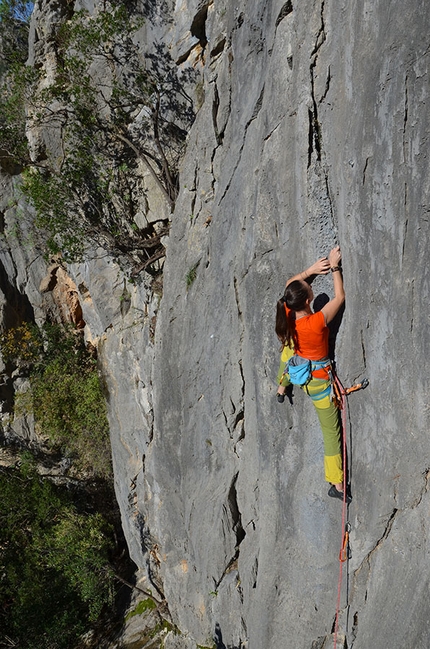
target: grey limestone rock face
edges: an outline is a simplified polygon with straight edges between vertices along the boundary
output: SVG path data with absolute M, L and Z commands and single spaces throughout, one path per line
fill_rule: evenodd
M 353 501 L 347 512 L 351 527 L 349 560 L 344 564 L 337 644 L 350 649 L 427 649 L 430 643 L 429 562 L 429 393 L 428 388 L 429 216 L 429 64 L 428 39 L 430 16 L 423 1 L 357 3 L 328 0 L 239 2 L 184 1 L 146 4 L 148 23 L 141 31 L 142 47 L 164 43 L 180 71 L 195 70 L 188 89 L 198 110 L 181 167 L 179 196 L 171 220 L 161 302 L 146 280 L 131 286 L 117 262 L 96 252 L 87 262 L 68 269 L 79 293 L 88 337 L 97 342 L 108 398 L 116 492 L 131 556 L 153 592 L 166 598 L 172 618 L 183 635 L 167 635 L 165 648 L 270 649 L 321 649 L 333 646 L 342 527 L 341 502 L 328 498 L 323 476 L 322 437 L 313 407 L 301 390 L 294 389 L 293 406 L 275 402 L 279 347 L 274 331 L 275 305 L 288 278 L 340 243 L 347 300 L 334 342 L 338 375 L 346 387 L 366 376 L 370 387 L 348 397 L 346 440 Z M 315 280 L 314 293 L 332 295 L 330 277 Z M 47 275 L 44 267 L 36 285 Z
M 181 175 L 181 193 L 172 222 L 154 356 L 154 435 L 146 457 L 146 509 L 149 527 L 162 549 L 161 569 L 166 596 L 179 625 L 205 646 L 213 637 L 217 646 L 253 648 L 330 646 L 335 613 L 341 526 L 341 504 L 330 500 L 323 480 L 321 435 L 311 404 L 296 390 L 293 407 L 275 403 L 278 346 L 274 333 L 274 307 L 288 276 L 307 266 L 337 243 L 341 244 L 347 301 L 336 339 L 336 358 L 339 376 L 346 386 L 367 375 L 369 389 L 349 396 L 347 422 L 348 461 L 353 497 L 348 515 L 351 526 L 351 554 L 343 584 L 339 634 L 349 647 L 426 647 L 430 641 L 428 591 L 428 431 L 429 416 L 425 358 L 428 354 L 428 131 L 428 59 L 425 38 L 429 17 L 420 13 L 421 6 L 319 2 L 251 2 L 207 4 L 204 101 L 192 129 Z M 331 293 L 330 277 L 315 282 L 315 293 Z M 196 278 L 188 287 L 186 277 L 196 267 Z M 212 56 L 210 43 L 223 43 Z

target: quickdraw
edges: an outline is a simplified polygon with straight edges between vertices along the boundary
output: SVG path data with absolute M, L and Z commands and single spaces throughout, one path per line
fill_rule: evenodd
M 349 533 L 351 528 L 349 522 L 347 522 L 345 526 L 345 530 L 344 532 L 342 546 L 339 553 L 339 561 L 342 562 L 346 562 L 349 557 Z
M 369 380 L 365 377 L 361 382 L 350 387 L 345 389 L 345 394 L 348 395 L 353 392 L 361 389 L 365 389 L 369 384 Z
M 348 388 L 343 388 L 335 375 L 332 378 L 332 399 L 338 409 L 342 410 L 344 406 L 344 397 L 352 393 L 361 389 L 365 389 L 369 384 L 369 380 L 365 378 L 359 383 L 355 384 Z

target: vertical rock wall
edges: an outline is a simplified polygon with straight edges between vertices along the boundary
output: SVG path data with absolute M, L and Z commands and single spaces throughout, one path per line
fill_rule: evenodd
M 209 645 L 213 635 L 221 647 L 329 647 L 336 606 L 341 518 L 341 503 L 328 499 L 323 478 L 321 434 L 311 404 L 296 390 L 293 407 L 275 403 L 278 344 L 273 333 L 274 306 L 288 275 L 306 267 L 338 242 L 342 246 L 347 303 L 335 344 L 338 373 L 346 385 L 367 375 L 371 387 L 349 398 L 347 441 L 353 501 L 349 509 L 351 557 L 345 568 L 339 635 L 351 648 L 426 647 L 430 641 L 428 588 L 429 496 L 428 393 L 425 358 L 428 354 L 428 131 L 428 14 L 423 3 L 279 2 L 251 3 L 206 3 L 204 66 L 205 100 L 191 132 L 181 177 L 181 193 L 173 221 L 165 272 L 165 286 L 156 335 L 154 389 L 154 435 L 146 459 L 146 517 L 158 541 L 165 592 L 179 625 L 200 644 Z M 177 3 L 176 24 L 183 27 L 182 41 L 203 3 Z M 330 278 L 318 281 L 315 292 L 331 293 Z
M 323 476 L 322 439 L 315 413 L 305 395 L 295 389 L 294 406 L 275 402 L 278 345 L 274 332 L 274 306 L 289 275 L 307 266 L 337 243 L 342 246 L 347 303 L 336 339 L 336 367 L 345 386 L 367 375 L 370 387 L 349 397 L 347 443 L 353 501 L 349 508 L 351 555 L 345 566 L 338 638 L 349 649 L 427 649 L 430 643 L 429 578 L 429 405 L 427 380 L 429 271 L 428 266 L 429 179 L 427 145 L 429 129 L 429 16 L 425 2 L 281 1 L 180 0 L 176 4 L 144 2 L 148 20 L 142 32 L 142 46 L 166 44 L 180 71 L 190 66 L 202 76 L 192 91 L 199 112 L 190 133 L 167 251 L 162 299 L 143 282 L 131 286 L 117 262 L 96 251 L 86 263 L 69 268 L 79 294 L 88 336 L 97 342 L 108 394 L 116 491 L 132 559 L 146 576 L 146 586 L 166 596 L 171 614 L 183 634 L 166 638 L 166 649 L 194 649 L 198 646 L 234 649 L 320 649 L 332 646 L 341 540 L 341 503 L 328 498 Z M 30 281 L 22 282 L 21 249 L 10 252 L 10 243 L 0 251 L 8 280 L 3 282 L 37 306 L 42 299 L 34 290 L 46 271 L 33 263 Z M 315 281 L 315 293 L 331 293 L 330 277 Z M 37 43 L 43 53 L 43 30 L 39 24 Z

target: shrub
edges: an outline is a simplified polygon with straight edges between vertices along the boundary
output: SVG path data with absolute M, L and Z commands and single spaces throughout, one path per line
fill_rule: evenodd
M 35 209 L 37 231 L 46 233 L 46 244 L 49 254 L 61 251 L 67 261 L 82 258 L 88 240 L 131 260 L 137 271 L 148 268 L 155 273 L 165 252 L 159 234 L 138 226 L 135 218 L 141 209 L 141 197 L 145 189 L 143 167 L 157 185 L 172 212 L 178 190 L 178 166 L 185 144 L 188 129 L 194 118 L 192 103 L 180 85 L 175 64 L 166 50 L 147 56 L 145 62 L 133 38 L 144 22 L 125 0 L 101 3 L 91 15 L 85 10 L 70 11 L 68 19 L 55 26 L 55 50 L 58 58 L 54 76 L 47 85 L 44 67 L 26 65 L 24 52 L 17 60 L 8 55 L 3 76 L 0 68 L 0 163 L 13 162 L 24 169 L 23 193 Z M 47 130 L 61 138 L 61 152 L 42 143 L 40 153 L 34 152 L 31 159 L 25 130 L 37 129 L 40 134 Z M 0 0 L 0 7 L 5 4 L 9 18 L 0 30 L 0 41 L 12 31 L 17 3 L 13 0 Z M 95 63 L 103 65 L 106 72 L 100 81 L 92 72 Z M 163 229 L 168 230 L 169 224 L 165 219 Z
M 95 359 L 87 351 L 82 335 L 71 327 L 47 323 L 41 330 L 27 322 L 9 330 L 0 336 L 3 359 L 26 369 L 30 379 L 30 394 L 20 394 L 16 402 L 16 414 L 22 414 L 25 406 L 30 404 L 39 432 L 48 438 L 53 446 L 72 456 L 78 469 L 100 476 L 107 476 L 111 473 L 109 432 L 105 401 Z
M 187 289 L 188 290 L 191 286 L 195 280 L 197 276 L 197 271 L 200 261 L 199 261 L 191 267 L 187 273 L 185 278 Z
M 97 514 L 79 512 L 73 502 L 69 491 L 61 490 L 35 473 L 28 456 L 21 469 L 0 467 L 0 526 L 1 568 L 0 591 L 0 626 L 3 637 L 9 636 L 15 644 L 9 645 L 30 649 L 69 649 L 76 639 L 112 600 L 113 582 L 108 567 L 109 554 L 113 546 L 112 528 Z

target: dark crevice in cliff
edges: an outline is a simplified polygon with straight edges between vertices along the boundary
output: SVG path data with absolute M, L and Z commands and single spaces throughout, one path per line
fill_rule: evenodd
M 382 543 L 388 536 L 393 526 L 396 515 L 399 510 L 395 507 L 388 519 L 383 533 L 376 543 L 373 549 L 369 552 L 368 557 L 376 550 L 379 548 Z
M 364 342 L 363 331 L 362 329 L 360 332 L 361 349 L 362 351 L 362 356 L 364 368 L 365 370 L 367 366 L 366 359 L 366 354 Z
M 194 211 L 196 202 L 197 187 L 198 179 L 198 166 L 196 165 L 194 169 L 194 174 L 193 185 L 190 189 L 189 191 L 194 193 L 191 199 L 191 215 L 194 215 Z
M 313 154 L 315 153 L 317 162 L 321 160 L 322 136 L 318 115 L 318 103 L 315 92 L 315 68 L 319 51 L 326 39 L 325 25 L 324 20 L 324 2 L 322 2 L 321 9 L 321 23 L 320 27 L 311 56 L 310 72 L 311 82 L 311 92 L 312 108 L 308 108 L 309 120 L 308 158 L 308 168 L 310 167 Z M 322 98 L 327 94 L 330 82 L 330 70 L 328 76 L 326 83 L 326 90 Z
M 396 516 L 399 510 L 396 508 L 394 508 L 386 523 L 383 533 L 379 539 L 376 542 L 374 546 L 367 554 L 363 560 L 360 565 L 354 572 L 354 580 L 357 580 L 358 577 L 365 567 L 365 582 L 369 582 L 368 581 L 370 575 L 371 563 L 374 552 L 378 550 L 389 535 L 393 526 Z M 368 601 L 367 600 L 368 594 L 366 585 L 364 597 L 364 602 Z
M 363 169 L 362 180 L 362 185 L 364 186 L 366 179 L 366 174 L 369 161 L 369 157 L 367 157 L 365 161 L 365 164 Z
M 131 517 L 136 513 L 138 503 L 138 499 L 136 487 L 138 475 L 137 473 L 130 481 L 128 497 L 128 504 Z
M 356 611 L 353 616 L 353 620 L 351 632 L 351 649 L 353 645 L 357 635 L 358 629 L 358 612 Z
M 236 535 L 236 549 L 238 549 L 241 543 L 245 537 L 246 533 L 242 525 L 241 514 L 238 506 L 237 493 L 236 485 L 239 473 L 236 473 L 231 484 L 228 496 L 228 502 L 231 514 L 233 525 L 233 530 Z
M 353 619 L 353 626 L 352 631 L 349 637 L 351 643 L 350 647 L 352 648 L 357 634 L 358 618 L 358 612 L 369 600 L 369 582 L 372 571 L 372 563 L 374 553 L 381 548 L 382 544 L 389 536 L 393 528 L 394 523 L 398 514 L 401 510 L 394 507 L 387 520 L 382 534 L 373 547 L 366 555 L 358 567 L 353 573 L 353 585 L 352 592 L 356 593 L 354 597 L 356 610 Z M 414 504 L 409 507 L 414 508 L 420 504 L 423 496 L 428 490 L 430 474 L 430 468 L 427 468 L 423 473 L 425 481 L 424 485 Z M 362 603 L 359 606 L 357 596 L 361 592 Z
M 335 629 L 335 624 L 336 622 L 334 618 L 331 630 L 331 636 L 321 636 L 312 642 L 310 649 L 327 649 L 333 646 L 333 636 Z M 342 634 L 338 632 L 335 649 L 351 649 L 347 643 L 346 637 Z
M 219 91 L 215 80 L 214 85 L 214 94 L 212 106 L 212 121 L 216 142 L 216 146 L 213 150 L 211 157 L 211 166 L 212 180 L 211 187 L 213 192 L 215 192 L 216 177 L 214 171 L 214 161 L 217 150 L 223 143 L 225 131 L 230 117 L 231 109 L 231 85 L 229 88 L 229 97 L 227 115 L 224 119 L 224 123 L 221 128 L 218 123 L 218 114 L 220 103 Z
M 250 124 L 258 115 L 261 109 L 262 103 L 263 103 L 265 86 L 263 84 L 260 94 L 254 107 L 254 110 L 249 121 L 246 126 L 246 128 L 248 128 Z
M 314 114 L 309 108 L 308 111 L 309 126 L 308 133 L 308 160 L 307 165 L 308 169 L 311 166 L 312 156 L 314 148 Z
M 414 324 L 414 314 L 413 307 L 415 300 L 415 281 L 413 278 L 411 281 L 411 300 L 412 308 L 411 312 L 412 312 L 410 324 L 410 332 L 414 331 L 413 330 Z
M 233 570 L 237 570 L 237 563 L 239 555 L 239 547 L 246 535 L 245 531 L 242 524 L 242 519 L 238 504 L 236 485 L 239 473 L 236 473 L 231 483 L 227 498 L 227 504 L 231 522 L 231 528 L 235 535 L 235 553 L 228 563 L 219 580 L 215 582 L 215 589 L 217 589 L 226 575 Z
M 405 248 L 408 230 L 408 223 L 409 221 L 406 215 L 407 215 L 408 192 L 408 187 L 407 183 L 405 183 L 404 188 L 404 210 L 405 218 L 403 231 L 402 252 L 402 265 L 404 260 L 405 254 Z
M 408 162 L 407 161 L 407 144 L 406 135 L 408 119 L 408 109 L 409 111 L 408 102 L 408 77 L 406 74 L 405 81 L 405 93 L 404 108 L 403 131 L 403 151 L 404 163 Z
M 200 58 L 204 61 L 205 50 L 208 43 L 206 32 L 206 24 L 208 9 L 212 2 L 211 1 L 204 4 L 196 13 L 191 23 L 190 30 L 191 36 L 197 39 L 198 43 L 194 43 L 174 62 L 179 66 L 183 64 L 189 57 L 196 47 L 200 46 Z
M 207 3 L 198 11 L 194 17 L 190 29 L 191 35 L 198 39 L 200 44 L 204 50 L 207 44 L 206 27 L 206 22 L 207 18 L 208 8 L 211 3 Z
M 281 21 L 289 15 L 293 10 L 293 6 L 291 0 L 288 0 L 283 6 L 280 11 L 278 15 L 277 19 L 275 23 L 275 27 L 276 29 L 281 22 Z
M 333 203 L 330 190 L 329 181 L 328 175 L 326 171 L 324 171 L 324 177 L 325 187 L 328 205 L 330 213 L 329 216 L 334 226 L 336 225 L 335 222 L 333 207 Z
M 426 468 L 422 473 L 423 478 L 424 476 L 424 484 L 420 492 L 416 498 L 414 503 L 411 505 L 411 509 L 413 509 L 417 507 L 421 504 L 423 496 L 426 494 L 429 489 L 430 473 L 430 467 L 426 467 Z
M 325 89 L 323 94 L 319 100 L 319 104 L 321 104 L 325 99 L 328 93 L 330 88 L 331 76 L 331 72 L 330 65 L 328 68 L 326 82 Z
M 234 448 L 236 454 L 236 445 L 239 441 L 243 440 L 245 436 L 244 425 L 244 411 L 243 407 L 237 410 L 235 405 L 230 398 L 230 402 L 232 406 L 232 413 L 228 416 L 224 410 L 221 412 L 223 413 L 224 421 L 230 437 L 230 439 L 234 439 L 236 433 L 237 439 Z M 239 436 L 237 437 L 236 429 L 240 428 L 239 429 Z
M 218 206 L 221 204 L 230 187 L 233 178 L 240 163 L 242 154 L 245 144 L 248 129 L 250 125 L 257 117 L 261 109 L 263 101 L 264 95 L 264 84 L 256 103 L 252 114 L 250 118 L 246 124 L 244 130 L 242 142 L 237 160 L 232 172 L 231 176 L 221 197 L 218 202 Z
M 237 422 L 236 426 L 240 426 L 240 433 L 234 446 L 234 451 L 237 457 L 241 457 L 240 456 L 237 450 L 237 444 L 245 439 L 245 426 L 244 411 L 242 410 L 240 414 L 240 419 L 237 420 Z
M 234 285 L 235 297 L 238 315 L 239 319 L 242 324 L 243 320 L 243 317 L 242 310 L 240 306 L 239 294 L 238 289 L 238 281 L 236 277 L 234 277 Z
M 145 557 L 146 571 L 147 576 L 150 583 L 157 593 L 160 599 L 165 602 L 163 583 L 159 574 L 159 570 L 161 565 L 161 560 L 158 549 L 158 545 L 154 540 L 151 535 L 143 514 L 138 512 L 135 518 L 135 525 L 139 532 L 142 554 Z
M 255 589 L 257 585 L 258 571 L 258 558 L 256 558 L 254 562 L 254 564 L 251 571 L 251 576 L 252 588 Z
M 217 118 L 220 101 L 219 98 L 219 94 L 217 85 L 215 82 L 214 87 L 214 96 L 212 106 L 212 120 L 216 141 L 218 146 L 222 145 L 223 140 L 224 136 L 225 127 L 220 131 L 219 131 L 217 122 Z
M 313 109 L 308 109 L 309 123 L 308 150 L 308 168 L 310 167 L 313 154 L 315 153 L 317 162 L 321 160 L 321 128 L 318 119 L 318 112 L 314 92 L 314 86 L 313 71 L 312 73 L 312 93 Z
M 5 302 L 3 316 L 3 325 L 6 329 L 18 326 L 24 322 L 34 322 L 34 310 L 27 296 L 19 291 L 10 281 L 8 274 L 1 260 L 0 262 L 0 285 L 5 297 Z M 13 259 L 12 260 L 15 270 L 15 276 L 19 276 Z
M 226 43 L 226 38 L 222 38 L 214 47 L 210 52 L 211 58 L 213 59 L 219 55 L 224 50 Z
M 264 137 L 264 141 L 266 141 L 270 139 L 270 138 L 273 134 L 279 127 L 282 123 L 285 118 L 285 115 L 283 115 L 276 125 L 272 128 L 270 132 Z
M 320 12 L 321 20 L 320 28 L 316 39 L 313 51 L 311 53 L 311 57 L 315 56 L 318 52 L 322 45 L 326 41 L 325 23 L 324 19 L 325 1 L 321 2 L 321 8 Z
M 241 379 L 241 401 L 242 407 L 235 413 L 235 417 L 233 425 L 233 431 L 237 431 L 239 428 L 239 435 L 236 439 L 234 450 L 235 454 L 238 455 L 236 445 L 245 438 L 245 380 L 241 358 L 239 361 L 239 367 Z M 234 276 L 234 289 L 238 318 L 241 326 L 240 343 L 240 352 L 242 355 L 242 347 L 244 331 L 243 330 L 243 311 L 240 304 L 238 280 Z

